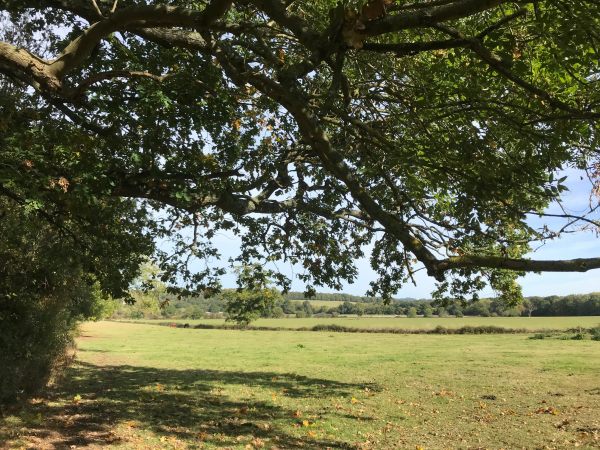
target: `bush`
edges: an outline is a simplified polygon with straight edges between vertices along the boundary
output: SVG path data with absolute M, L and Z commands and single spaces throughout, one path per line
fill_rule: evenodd
M 284 317 L 285 314 L 283 310 L 280 306 L 275 306 L 272 310 L 271 316 L 274 318 L 280 318 Z
M 0 302 L 0 406 L 22 399 L 37 392 L 68 363 L 73 353 L 73 340 L 78 322 L 85 319 L 95 319 L 111 313 L 116 305 L 113 301 L 105 298 L 104 294 L 121 294 L 130 281 L 127 264 L 138 261 L 136 256 L 124 255 L 129 262 L 122 261 L 115 253 L 114 263 L 122 266 L 116 270 L 102 265 L 102 249 L 107 253 L 119 245 L 114 243 L 91 250 L 83 246 L 69 234 L 62 233 L 25 206 L 7 201 L 0 196 Z M 103 270 L 96 270 L 99 264 Z
M 103 302 L 96 287 L 80 278 L 71 280 L 59 289 L 46 296 L 0 295 L 0 336 L 0 405 L 10 403 L 34 394 L 42 388 L 68 364 L 74 355 L 74 338 L 78 322 L 83 318 L 92 317 L 101 311 Z
M 529 337 L 529 339 L 538 340 L 542 340 L 546 338 L 547 336 L 546 334 L 542 333 L 537 333 Z
M 439 307 L 437 311 L 438 317 L 443 318 L 447 317 L 449 316 L 448 312 L 445 308 L 441 307 Z
M 429 306 L 425 306 L 423 309 L 423 317 L 428 318 L 432 317 L 433 313 L 433 311 L 431 307 Z

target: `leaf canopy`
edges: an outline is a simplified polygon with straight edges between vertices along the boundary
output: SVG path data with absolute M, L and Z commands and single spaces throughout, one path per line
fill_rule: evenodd
M 232 263 L 254 268 L 241 282 L 252 289 L 272 276 L 285 288 L 290 282 L 284 275 L 267 269 L 269 262 L 282 260 L 304 268 L 298 276 L 309 286 L 337 287 L 358 277 L 355 261 L 368 251 L 378 276 L 370 293 L 389 298 L 422 267 L 440 283 L 437 293 L 466 299 L 488 282 L 510 300 L 521 296 L 515 277 L 527 271 L 583 271 L 600 267 L 600 257 L 556 262 L 525 259 L 533 243 L 585 228 L 597 229 L 598 197 L 591 197 L 589 212 L 563 215 L 566 226 L 533 228 L 528 220 L 560 200 L 565 188 L 564 170 L 573 169 L 587 175 L 598 194 L 598 120 L 600 116 L 600 4 L 592 0 L 549 1 L 459 0 L 402 1 L 258 0 L 223 1 L 3 0 L 3 35 L 0 44 L 1 101 L 0 178 L 2 193 L 54 217 L 88 217 L 87 226 L 69 225 L 76 236 L 106 236 L 95 248 L 100 254 L 117 243 L 123 253 L 148 254 L 147 239 L 172 239 L 169 252 L 154 249 L 166 281 L 195 290 L 214 290 L 225 268 L 211 263 L 200 272 L 189 264 L 196 258 L 213 261 L 220 253 L 211 240 L 223 230 L 241 237 L 241 255 Z

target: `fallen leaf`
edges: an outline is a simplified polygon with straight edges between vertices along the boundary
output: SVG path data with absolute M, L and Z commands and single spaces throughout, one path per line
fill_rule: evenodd
M 549 407 L 540 407 L 538 410 L 534 411 L 538 414 L 549 414 L 556 415 L 560 412 L 557 409 L 551 406 L 547 406 Z

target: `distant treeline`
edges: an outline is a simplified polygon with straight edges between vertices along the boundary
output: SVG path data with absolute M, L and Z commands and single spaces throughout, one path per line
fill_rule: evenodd
M 345 302 L 345 301 L 363 303 L 374 303 L 381 300 L 375 297 L 359 296 L 342 293 L 318 293 L 310 300 Z M 291 291 L 283 295 L 284 299 L 293 300 L 306 300 L 303 292 Z M 394 301 L 414 301 L 418 299 L 408 297 L 406 298 L 398 298 L 392 300 Z
M 528 297 L 518 306 L 509 308 L 498 299 L 484 299 L 464 305 L 459 302 L 452 302 L 445 306 L 434 305 L 430 300 L 395 300 L 387 304 L 378 299 L 355 301 L 359 298 L 365 299 L 369 297 L 359 297 L 346 294 L 317 294 L 317 299 L 323 301 L 343 301 L 337 306 L 318 305 L 303 299 L 302 293 L 292 293 L 282 297 L 274 306 L 262 312 L 262 317 L 334 317 L 340 315 L 386 315 L 416 317 L 447 316 L 581 316 L 600 315 L 600 292 L 591 294 L 541 297 Z M 225 301 L 222 294 L 207 298 L 200 297 L 176 298 L 169 298 L 164 294 L 135 292 L 136 304 L 132 306 L 117 304 L 112 318 L 142 319 L 167 318 L 196 319 L 218 317 L 225 317 Z M 353 300 L 341 300 L 349 297 Z
M 600 315 L 600 293 L 578 295 L 541 297 L 527 297 L 520 305 L 513 307 L 508 307 L 501 301 L 497 299 L 484 299 L 464 305 L 459 302 L 451 302 L 446 306 L 436 306 L 430 301 L 421 300 L 405 301 L 393 301 L 388 304 L 378 301 L 371 303 L 344 303 L 335 309 L 342 314 L 395 315 L 404 315 L 413 316 L 416 309 L 416 315 L 427 316 L 433 314 L 441 316 L 450 315 L 459 317 L 464 316 L 586 316 Z

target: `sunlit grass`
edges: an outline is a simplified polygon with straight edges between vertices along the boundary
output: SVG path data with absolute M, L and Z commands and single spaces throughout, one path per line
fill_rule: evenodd
M 534 340 L 525 335 L 407 335 L 279 331 L 197 330 L 111 322 L 86 324 L 79 342 L 78 363 L 59 386 L 51 400 L 27 407 L 28 418 L 43 414 L 45 426 L 4 425 L 7 430 L 23 430 L 13 440 L 16 446 L 35 442 L 38 449 L 45 439 L 57 445 L 106 445 L 118 448 L 356 448 L 389 449 L 496 448 L 591 448 L 598 443 L 600 396 L 600 342 L 553 339 Z M 45 432 L 45 438 L 35 437 L 32 429 Z

